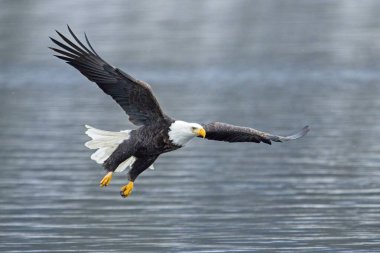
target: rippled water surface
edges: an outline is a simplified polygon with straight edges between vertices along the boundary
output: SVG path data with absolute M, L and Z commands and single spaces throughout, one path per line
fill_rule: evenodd
M 380 248 L 380 36 L 379 1 L 88 1 L 1 1 L 0 8 L 0 252 L 323 252 L 379 252 Z M 286 144 L 230 144 L 197 139 L 181 150 L 161 156 L 155 164 L 156 170 L 144 172 L 136 182 L 133 195 L 127 199 L 119 197 L 119 187 L 126 183 L 126 174 L 118 174 L 107 189 L 100 189 L 98 184 L 105 172 L 89 158 L 91 152 L 85 148 L 84 124 L 110 130 L 133 128 L 123 111 L 97 88 L 69 66 L 53 58 L 46 47 L 51 45 L 47 36 L 54 36 L 54 29 L 65 31 L 67 22 L 80 34 L 86 31 L 98 52 L 109 62 L 150 83 L 165 111 L 176 118 L 194 122 L 220 121 L 253 127 L 279 134 L 287 134 L 309 123 L 313 130 L 305 138 Z

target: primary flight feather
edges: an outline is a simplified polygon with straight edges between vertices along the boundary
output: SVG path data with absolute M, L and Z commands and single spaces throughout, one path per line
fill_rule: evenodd
M 120 193 L 123 198 L 130 195 L 134 186 L 134 182 L 138 175 L 148 168 L 153 168 L 153 164 L 160 154 L 181 148 L 194 137 L 199 137 L 213 140 L 231 142 L 251 142 L 260 143 L 283 142 L 303 137 L 310 129 L 306 126 L 298 132 L 292 135 L 283 137 L 263 132 L 252 128 L 236 126 L 224 123 L 216 122 L 205 124 L 191 123 L 171 118 L 163 112 L 149 85 L 142 81 L 136 79 L 119 69 L 110 65 L 99 56 L 93 48 L 85 33 L 86 46 L 82 43 L 68 26 L 69 31 L 76 43 L 70 40 L 59 32 L 55 31 L 63 42 L 50 38 L 59 48 L 49 47 L 56 52 L 56 56 L 77 69 L 91 81 L 96 83 L 103 91 L 114 99 L 128 115 L 131 122 L 140 127 L 134 130 L 127 130 L 119 132 L 113 132 L 101 130 L 86 125 L 86 133 L 92 140 L 85 143 L 86 147 L 98 150 L 92 154 L 91 159 L 102 165 L 108 172 L 100 182 L 100 186 L 106 186 L 110 183 L 113 173 L 123 171 L 129 167 L 128 176 L 129 183 L 122 187 Z

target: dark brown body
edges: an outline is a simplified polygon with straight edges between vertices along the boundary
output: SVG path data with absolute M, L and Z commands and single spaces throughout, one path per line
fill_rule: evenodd
M 174 121 L 168 117 L 166 119 L 150 125 L 144 126 L 130 132 L 130 138 L 121 143 L 108 159 L 102 164 L 107 171 L 115 171 L 118 165 L 133 155 L 137 159 L 128 173 L 129 180 L 134 181 L 138 175 L 150 166 L 157 159 L 160 154 L 175 150 L 181 147 L 174 144 L 170 141 L 168 134 L 170 126 Z

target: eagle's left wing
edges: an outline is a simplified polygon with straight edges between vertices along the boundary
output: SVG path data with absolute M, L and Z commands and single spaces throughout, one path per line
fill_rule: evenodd
M 253 142 L 258 143 L 262 142 L 266 143 L 270 145 L 272 141 L 277 142 L 283 142 L 300 138 L 304 136 L 310 130 L 309 126 L 306 126 L 299 131 L 291 135 L 287 136 L 280 136 L 271 134 L 247 127 L 236 126 L 224 123 L 216 122 L 206 124 L 202 124 L 202 125 L 206 132 L 206 139 L 221 141 L 230 142 Z
M 61 42 L 53 38 L 50 39 L 60 48 L 49 47 L 59 54 L 55 56 L 65 61 L 81 72 L 86 77 L 91 81 L 96 83 L 104 92 L 112 97 L 124 110 L 129 116 L 129 120 L 134 124 L 138 126 L 151 124 L 166 118 L 149 84 L 134 78 L 118 68 L 112 66 L 102 59 L 95 51 L 91 45 L 86 35 L 85 36 L 88 48 L 82 43 L 68 26 L 69 32 L 77 43 L 76 44 L 57 31 L 58 34 L 64 42 Z

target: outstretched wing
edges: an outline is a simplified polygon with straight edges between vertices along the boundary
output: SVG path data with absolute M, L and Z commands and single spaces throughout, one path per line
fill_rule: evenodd
M 270 145 L 272 141 L 277 142 L 283 142 L 300 138 L 304 136 L 310 129 L 308 126 L 306 126 L 298 132 L 294 134 L 287 136 L 280 136 L 274 135 L 257 130 L 252 128 L 246 127 L 236 126 L 224 123 L 216 122 L 211 123 L 202 125 L 206 132 L 206 139 L 221 141 L 232 142 L 254 142 L 258 143 L 262 142 L 266 143 Z
M 146 125 L 164 118 L 164 115 L 150 87 L 147 83 L 136 79 L 117 68 L 113 67 L 101 58 L 94 50 L 85 33 L 85 38 L 88 45 L 88 48 L 80 41 L 68 26 L 69 32 L 78 44 L 74 43 L 57 31 L 56 32 L 66 44 L 58 41 L 50 37 L 53 42 L 61 48 L 50 48 L 60 54 L 55 56 L 65 61 L 77 69 L 91 81 L 95 82 L 104 92 L 112 97 L 124 110 L 129 116 L 129 120 L 136 125 Z

